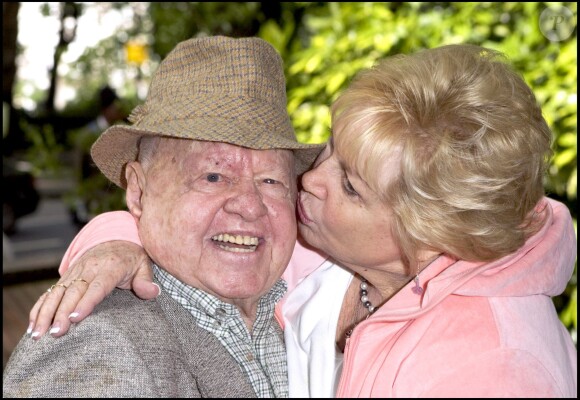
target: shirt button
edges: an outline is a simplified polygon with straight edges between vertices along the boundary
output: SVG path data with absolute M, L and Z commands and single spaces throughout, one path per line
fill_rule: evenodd
M 222 308 L 218 308 L 217 307 L 216 312 L 217 317 L 222 317 L 222 318 L 226 315 L 226 311 Z
M 247 361 L 254 361 L 254 355 L 252 353 L 248 353 L 246 356 Z

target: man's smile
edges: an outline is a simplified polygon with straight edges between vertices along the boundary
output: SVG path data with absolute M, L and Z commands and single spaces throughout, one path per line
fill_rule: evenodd
M 254 236 L 243 235 L 239 235 L 224 233 L 222 234 L 214 235 L 212 238 L 213 241 L 217 243 L 220 248 L 227 251 L 236 252 L 255 252 L 259 242 L 259 238 Z

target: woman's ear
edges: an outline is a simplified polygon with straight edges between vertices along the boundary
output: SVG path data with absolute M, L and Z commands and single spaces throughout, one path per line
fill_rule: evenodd
M 142 196 L 145 190 L 146 182 L 145 174 L 140 163 L 136 161 L 134 161 L 127 164 L 125 170 L 125 175 L 127 183 L 126 196 L 126 202 L 130 212 L 136 219 L 139 219 L 142 213 Z

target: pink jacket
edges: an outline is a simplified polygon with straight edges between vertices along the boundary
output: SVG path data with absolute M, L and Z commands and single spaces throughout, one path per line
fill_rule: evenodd
M 560 203 L 547 198 L 552 212 L 545 227 L 527 242 L 518 252 L 491 263 L 474 263 L 455 260 L 442 256 L 421 273 L 421 283 L 426 292 L 421 296 L 412 293 L 412 282 L 374 313 L 372 317 L 357 326 L 345 349 L 343 370 L 336 397 L 577 397 L 577 352 L 568 332 L 558 319 L 551 297 L 562 293 L 573 271 L 576 255 L 576 241 L 574 229 L 568 209 Z M 64 271 L 72 257 L 101 242 L 118 239 L 131 240 L 139 244 L 132 217 L 128 213 L 116 212 L 101 215 L 87 225 L 68 250 L 59 272 Z M 298 244 L 284 278 L 289 282 L 289 291 L 304 277 L 325 261 L 323 256 Z

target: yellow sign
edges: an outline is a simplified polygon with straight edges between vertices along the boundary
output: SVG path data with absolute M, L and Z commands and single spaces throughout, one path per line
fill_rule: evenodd
M 140 65 L 148 59 L 147 45 L 132 41 L 126 43 L 125 48 L 126 54 L 126 58 L 128 63 L 134 63 Z

